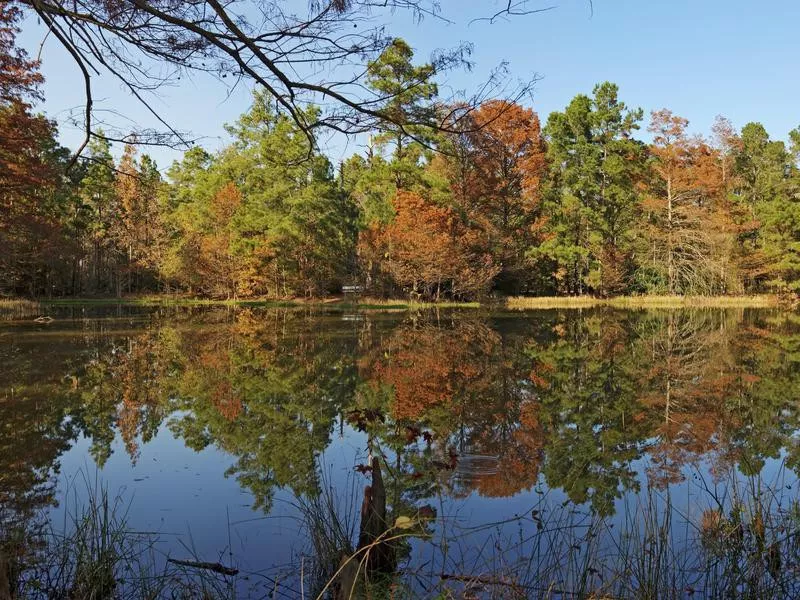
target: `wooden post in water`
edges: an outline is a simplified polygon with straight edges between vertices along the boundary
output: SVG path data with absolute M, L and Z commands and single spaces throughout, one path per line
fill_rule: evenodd
M 395 568 L 394 544 L 386 540 L 388 528 L 386 520 L 386 494 L 379 459 L 373 456 L 372 463 L 372 484 L 365 487 L 362 504 L 359 542 L 356 552 L 351 556 L 343 556 L 335 598 L 339 600 L 365 597 L 365 583 L 371 580 L 373 575 L 388 574 L 393 572 Z

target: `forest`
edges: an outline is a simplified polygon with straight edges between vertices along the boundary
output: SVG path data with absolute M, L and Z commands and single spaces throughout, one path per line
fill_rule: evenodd
M 366 84 L 388 99 L 380 110 L 396 118 L 375 125 L 364 150 L 335 165 L 264 89 L 254 90 L 252 107 L 227 129 L 230 143 L 214 153 L 196 145 L 162 173 L 145 148 L 132 142 L 119 147 L 99 129 L 78 161 L 59 143 L 56 123 L 37 111 L 43 81 L 36 62 L 17 46 L 20 10 L 3 2 L 0 25 L 0 295 L 27 297 L 98 297 L 167 293 L 213 298 L 315 298 L 339 293 L 343 286 L 356 286 L 371 297 L 469 301 L 491 295 L 664 295 L 795 294 L 800 285 L 800 127 L 785 141 L 772 139 L 762 124 L 752 121 L 739 129 L 721 116 L 705 137 L 691 132 L 688 121 L 665 108 L 646 112 L 626 105 L 616 84 L 602 81 L 542 121 L 531 107 L 507 99 L 486 100 L 476 107 L 447 104 L 439 96 L 436 65 L 417 62 L 409 44 L 397 38 L 367 67 Z M 428 112 L 454 124 L 437 133 L 408 123 Z

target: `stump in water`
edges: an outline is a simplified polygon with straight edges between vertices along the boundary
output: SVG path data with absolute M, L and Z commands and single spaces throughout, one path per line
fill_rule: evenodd
M 14 586 L 12 584 L 13 578 L 13 569 L 11 560 L 4 556 L 2 549 L 0 549 L 0 600 L 11 600 L 16 597 Z
M 395 551 L 393 542 L 386 540 L 388 527 L 386 521 L 386 494 L 379 461 L 377 457 L 372 458 L 372 484 L 365 487 L 362 505 L 359 541 L 357 551 L 351 556 L 343 557 L 336 598 L 339 599 L 364 597 L 364 583 L 373 579 L 375 575 L 387 575 L 395 570 Z

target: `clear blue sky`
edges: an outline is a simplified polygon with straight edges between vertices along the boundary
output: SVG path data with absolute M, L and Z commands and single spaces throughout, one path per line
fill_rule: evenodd
M 474 71 L 451 74 L 446 84 L 458 89 L 474 89 L 498 63 L 508 60 L 513 76 L 524 79 L 540 75 L 531 103 L 544 122 L 551 111 L 562 109 L 576 93 L 589 93 L 595 83 L 607 80 L 619 83 L 621 99 L 631 106 L 650 110 L 666 107 L 690 120 L 693 132 L 706 133 L 717 114 L 728 116 L 738 128 L 752 120 L 762 121 L 773 138 L 785 139 L 790 130 L 800 125 L 800 0 L 757 2 L 750 0 L 594 0 L 592 11 L 588 0 L 530 0 L 528 8 L 555 7 L 552 11 L 497 22 L 468 24 L 472 17 L 491 14 L 503 0 L 441 0 L 442 13 L 458 22 L 449 24 L 429 18 L 417 26 L 401 15 L 393 18 L 392 31 L 413 45 L 421 62 L 437 48 L 452 46 L 463 40 L 475 42 Z M 174 125 L 204 137 L 203 145 L 214 150 L 226 140 L 222 124 L 233 120 L 248 107 L 250 90 L 242 87 L 227 98 L 227 90 L 211 79 L 195 78 L 163 91 L 155 104 Z M 42 69 L 46 78 L 44 111 L 62 122 L 62 143 L 75 147 L 81 132 L 63 122 L 67 110 L 82 104 L 82 87 L 77 71 L 51 39 L 45 44 Z M 120 125 L 123 116 L 142 126 L 155 126 L 153 119 L 113 80 L 97 82 L 101 108 L 115 111 L 106 117 Z M 23 43 L 35 56 L 44 31 L 33 18 L 24 24 Z M 346 146 L 335 138 L 328 146 L 333 159 L 358 150 L 358 139 Z M 152 153 L 163 169 L 180 153 L 154 148 Z

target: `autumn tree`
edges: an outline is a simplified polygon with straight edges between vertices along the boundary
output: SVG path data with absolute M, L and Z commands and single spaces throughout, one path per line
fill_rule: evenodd
M 29 59 L 25 51 L 16 46 L 16 37 L 19 32 L 18 24 L 21 14 L 19 9 L 7 2 L 1 2 L 0 7 L 0 106 L 2 121 L 0 132 L 0 173 L 4 194 L 7 198 L 12 193 L 22 195 L 51 177 L 47 163 L 41 159 L 41 141 L 52 135 L 52 124 L 46 119 L 32 115 L 32 103 L 42 99 L 40 88 L 43 79 L 38 70 L 38 63 Z M 12 201 L 5 200 L 10 208 Z
M 120 255 L 118 259 L 120 264 L 117 278 L 117 295 L 124 287 L 129 294 L 132 290 L 135 270 L 134 247 L 138 246 L 139 208 L 139 194 L 136 163 L 136 148 L 128 143 L 124 149 L 115 177 L 115 200 L 113 226 L 111 234 Z
M 198 246 L 194 268 L 203 291 L 212 296 L 234 298 L 241 289 L 241 279 L 244 274 L 244 258 L 232 247 L 236 235 L 234 219 L 242 204 L 241 194 L 235 184 L 228 182 L 215 193 L 208 207 L 208 217 L 207 228 L 195 242 Z
M 32 295 L 52 293 L 58 272 L 64 266 L 59 260 L 70 241 L 63 236 L 60 220 L 64 215 L 66 197 L 59 193 L 62 182 L 59 175 L 63 165 L 58 163 L 60 150 L 55 138 L 56 132 L 54 124 L 44 117 L 33 113 L 32 104 L 41 98 L 39 86 L 42 81 L 37 65 L 15 44 L 21 11 L 11 3 L 1 2 L 0 7 L 0 246 L 4 249 L 0 256 L 0 290 Z
M 154 271 L 157 265 L 154 260 L 161 244 L 159 199 L 161 180 L 156 164 L 147 154 L 137 159 L 137 151 L 133 145 L 128 144 L 116 169 L 114 183 L 115 190 L 112 227 L 110 233 L 117 248 L 122 266 L 120 275 L 117 279 L 119 288 L 125 288 L 129 292 L 147 287 L 155 288 Z
M 733 174 L 735 154 L 740 145 L 740 139 L 730 120 L 723 116 L 717 115 L 711 129 L 712 135 L 712 146 L 716 151 L 718 156 L 723 184 L 727 187 Z
M 538 117 L 532 110 L 513 103 L 497 100 L 485 103 L 465 119 L 467 131 L 456 139 L 451 136 L 447 174 L 451 187 L 453 204 L 481 229 L 489 241 L 493 259 L 502 269 L 493 285 L 504 292 L 528 292 L 533 266 L 526 256 L 530 249 L 542 241 L 541 180 L 545 170 L 545 150 Z
M 667 109 L 654 111 L 648 130 L 654 135 L 651 147 L 653 181 L 643 207 L 647 221 L 648 267 L 663 283 L 667 293 L 718 293 L 726 290 L 726 271 L 730 271 L 728 254 L 731 249 L 726 243 L 732 236 L 732 226 L 727 221 L 723 203 L 717 201 L 724 188 L 724 162 L 702 139 L 689 136 L 686 130 L 689 121 L 677 116 Z M 721 163 L 723 170 L 716 168 Z
M 484 244 L 481 232 L 469 226 L 452 208 L 437 206 L 414 193 L 400 191 L 395 198 L 394 203 L 397 214 L 394 220 L 388 225 L 376 232 L 375 244 L 384 254 L 383 266 L 397 284 L 413 296 L 438 299 L 444 294 L 456 298 L 474 297 L 487 289 L 498 270 Z

